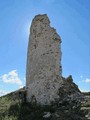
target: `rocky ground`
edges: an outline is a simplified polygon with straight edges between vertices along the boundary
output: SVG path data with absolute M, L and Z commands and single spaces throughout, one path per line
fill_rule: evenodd
M 84 98 L 81 103 L 81 108 L 79 109 L 85 113 L 85 118 L 86 116 L 87 120 L 90 120 L 90 92 L 86 93 L 83 93 L 84 97 Z
M 90 92 L 86 93 L 81 93 L 78 88 L 78 87 L 73 81 L 71 76 L 70 75 L 67 79 L 63 78 L 64 80 L 64 81 L 60 89 L 59 90 L 59 94 L 60 98 L 57 102 L 57 99 L 54 103 L 53 101 L 50 105 L 46 105 L 42 106 L 36 103 L 38 102 L 35 101 L 30 102 L 32 103 L 27 103 L 24 98 L 25 88 L 19 90 L 11 93 L 7 95 L 0 98 L 0 120 L 90 120 Z

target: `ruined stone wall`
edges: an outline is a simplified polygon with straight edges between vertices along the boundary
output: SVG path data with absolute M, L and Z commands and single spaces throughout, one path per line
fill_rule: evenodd
M 31 97 L 34 96 L 35 96 L 36 100 L 41 103 L 43 104 L 47 104 L 51 102 L 50 101 L 54 100 L 54 98 L 57 98 L 57 90 L 59 85 L 57 83 L 61 81 L 59 80 L 62 75 L 61 62 L 61 48 L 60 46 L 61 40 L 55 29 L 50 27 L 50 23 L 49 19 L 46 14 L 43 15 L 38 15 L 33 19 L 32 24 L 30 30 L 29 42 L 28 46 L 27 61 L 26 77 L 27 95 L 27 100 L 30 101 Z M 52 93 L 54 95 L 51 95 Z M 57 82 L 54 81 L 56 80 Z M 54 86 L 55 88 L 52 87 Z M 51 99 L 50 97 L 51 96 Z

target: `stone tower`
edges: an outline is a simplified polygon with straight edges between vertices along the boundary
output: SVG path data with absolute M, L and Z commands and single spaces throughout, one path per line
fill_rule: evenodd
M 60 80 L 60 79 L 62 75 L 61 58 L 61 47 L 60 45 L 61 41 L 60 36 L 59 36 L 54 28 L 50 27 L 50 22 L 48 17 L 45 13 L 44 15 L 38 15 L 32 20 L 32 24 L 31 24 L 29 40 L 27 58 L 26 75 L 26 79 L 27 97 L 27 101 L 31 101 L 34 97 L 38 103 L 43 104 L 50 104 L 51 101 L 54 101 L 59 98 L 58 93 L 58 89 L 60 85 L 59 83 L 63 80 Z

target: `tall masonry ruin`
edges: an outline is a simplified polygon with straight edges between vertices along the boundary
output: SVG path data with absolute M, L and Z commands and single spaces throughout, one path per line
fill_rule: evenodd
M 59 36 L 54 28 L 50 27 L 50 22 L 48 17 L 45 13 L 44 15 L 39 15 L 35 16 L 33 20 L 31 25 L 30 32 L 28 48 L 27 58 L 26 75 L 26 81 L 27 97 L 27 101 L 30 101 L 34 99 L 39 103 L 44 105 L 45 104 L 50 104 L 50 102 L 54 101 L 59 98 L 58 94 L 58 90 L 60 86 L 60 82 L 63 80 L 61 78 L 62 76 L 61 56 L 62 54 L 61 51 L 61 45 L 60 47 L 61 41 L 60 36 Z

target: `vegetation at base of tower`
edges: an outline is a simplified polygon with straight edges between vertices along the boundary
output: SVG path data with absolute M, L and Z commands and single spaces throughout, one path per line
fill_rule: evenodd
M 48 112 L 52 112 L 55 110 L 51 109 L 51 106 L 46 106 L 40 107 L 42 106 L 35 104 L 37 103 L 32 102 L 34 103 L 26 103 L 20 99 L 14 99 L 13 101 L 13 97 L 10 93 L 9 95 L 7 95 L 3 97 L 0 98 L 0 120 L 43 120 L 43 115 L 44 111 L 46 112 L 50 111 Z
M 87 115 L 88 111 L 88 109 L 82 110 L 81 111 L 81 106 L 85 108 L 86 106 L 86 108 L 90 108 L 90 103 L 89 99 L 87 103 L 87 101 L 83 101 L 83 103 L 82 105 L 79 101 L 71 100 L 68 101 L 68 97 L 67 99 L 63 99 L 62 101 L 58 101 L 57 103 L 57 100 L 54 104 L 52 101 L 51 105 L 46 105 L 42 106 L 36 103 L 37 102 L 27 103 L 17 96 L 17 95 L 19 92 L 18 90 L 17 93 L 15 92 L 9 94 L 2 97 L 0 97 L 0 120 L 67 120 L 65 119 L 72 120 L 89 120 L 87 119 L 86 119 L 85 115 Z M 90 97 L 90 93 L 89 93 L 86 95 Z

